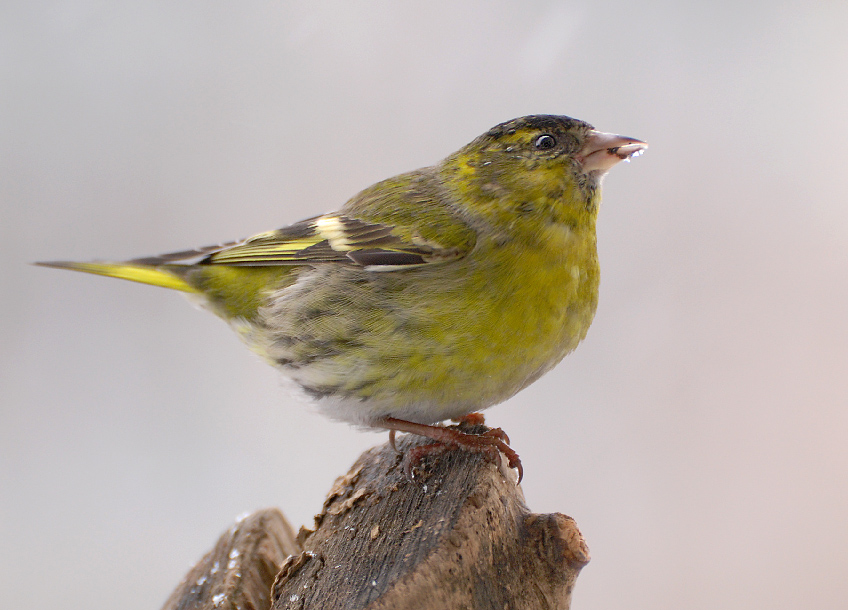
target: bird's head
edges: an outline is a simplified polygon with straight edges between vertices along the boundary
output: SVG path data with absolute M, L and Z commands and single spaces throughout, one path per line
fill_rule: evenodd
M 644 142 L 631 138 L 597 131 L 588 123 L 565 116 L 545 115 L 530 115 L 497 125 L 445 160 L 442 165 L 446 181 L 462 190 L 461 196 L 467 201 L 474 201 L 479 213 L 500 225 L 529 224 L 517 218 L 535 214 L 540 222 L 574 222 L 574 215 L 587 214 L 594 219 L 600 199 L 600 182 L 612 166 L 639 154 L 648 147 Z

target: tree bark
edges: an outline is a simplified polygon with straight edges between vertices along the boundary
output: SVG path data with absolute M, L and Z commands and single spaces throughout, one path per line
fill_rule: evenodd
M 364 452 L 348 473 L 337 480 L 311 530 L 302 527 L 296 538 L 281 513 L 275 509 L 261 510 L 235 524 L 188 574 L 165 604 L 163 610 L 271 610 L 351 610 L 568 609 L 577 574 L 589 559 L 587 548 L 573 519 L 561 514 L 532 514 L 527 508 L 513 471 L 505 472 L 479 455 L 456 450 L 424 458 L 417 468 L 414 483 L 404 475 L 402 457 L 387 444 Z M 401 452 L 428 441 L 408 435 L 397 444 Z

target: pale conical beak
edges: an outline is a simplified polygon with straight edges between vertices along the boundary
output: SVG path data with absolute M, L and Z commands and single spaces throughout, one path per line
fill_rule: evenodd
M 604 174 L 613 166 L 619 162 L 641 154 L 647 147 L 646 143 L 636 139 L 608 133 L 591 130 L 588 135 L 582 148 L 575 157 L 582 166 L 584 172 L 599 171 Z

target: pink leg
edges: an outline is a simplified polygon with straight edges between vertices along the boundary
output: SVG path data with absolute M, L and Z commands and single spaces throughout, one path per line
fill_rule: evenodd
M 390 441 L 394 447 L 394 433 L 398 431 L 414 434 L 432 439 L 435 443 L 414 448 L 406 454 L 404 469 L 411 478 L 412 467 L 426 455 L 443 452 L 449 449 L 457 449 L 480 453 L 490 462 L 500 464 L 500 452 L 506 456 L 510 467 L 518 469 L 518 483 L 523 479 L 523 468 L 518 454 L 508 446 L 509 438 L 500 428 L 491 429 L 482 434 L 468 434 L 452 428 L 417 423 L 389 417 L 378 421 L 375 425 L 390 430 Z M 482 414 L 472 414 L 461 419 L 463 423 L 482 424 Z

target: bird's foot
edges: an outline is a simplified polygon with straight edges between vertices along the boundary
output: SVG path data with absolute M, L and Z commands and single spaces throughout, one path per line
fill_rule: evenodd
M 519 484 L 523 477 L 523 469 L 519 456 L 509 445 L 509 439 L 505 432 L 499 428 L 488 429 L 480 433 L 464 432 L 456 428 L 421 424 L 393 418 L 384 418 L 377 423 L 390 431 L 389 440 L 396 452 L 395 435 L 397 431 L 410 433 L 432 439 L 435 443 L 414 447 L 408 450 L 404 457 L 404 472 L 410 480 L 414 480 L 413 470 L 425 456 L 441 454 L 449 450 L 462 450 L 481 454 L 485 459 L 501 468 L 501 453 L 507 457 L 509 467 L 517 469 Z M 484 422 L 483 414 L 472 413 L 457 420 L 461 426 L 482 426 Z

